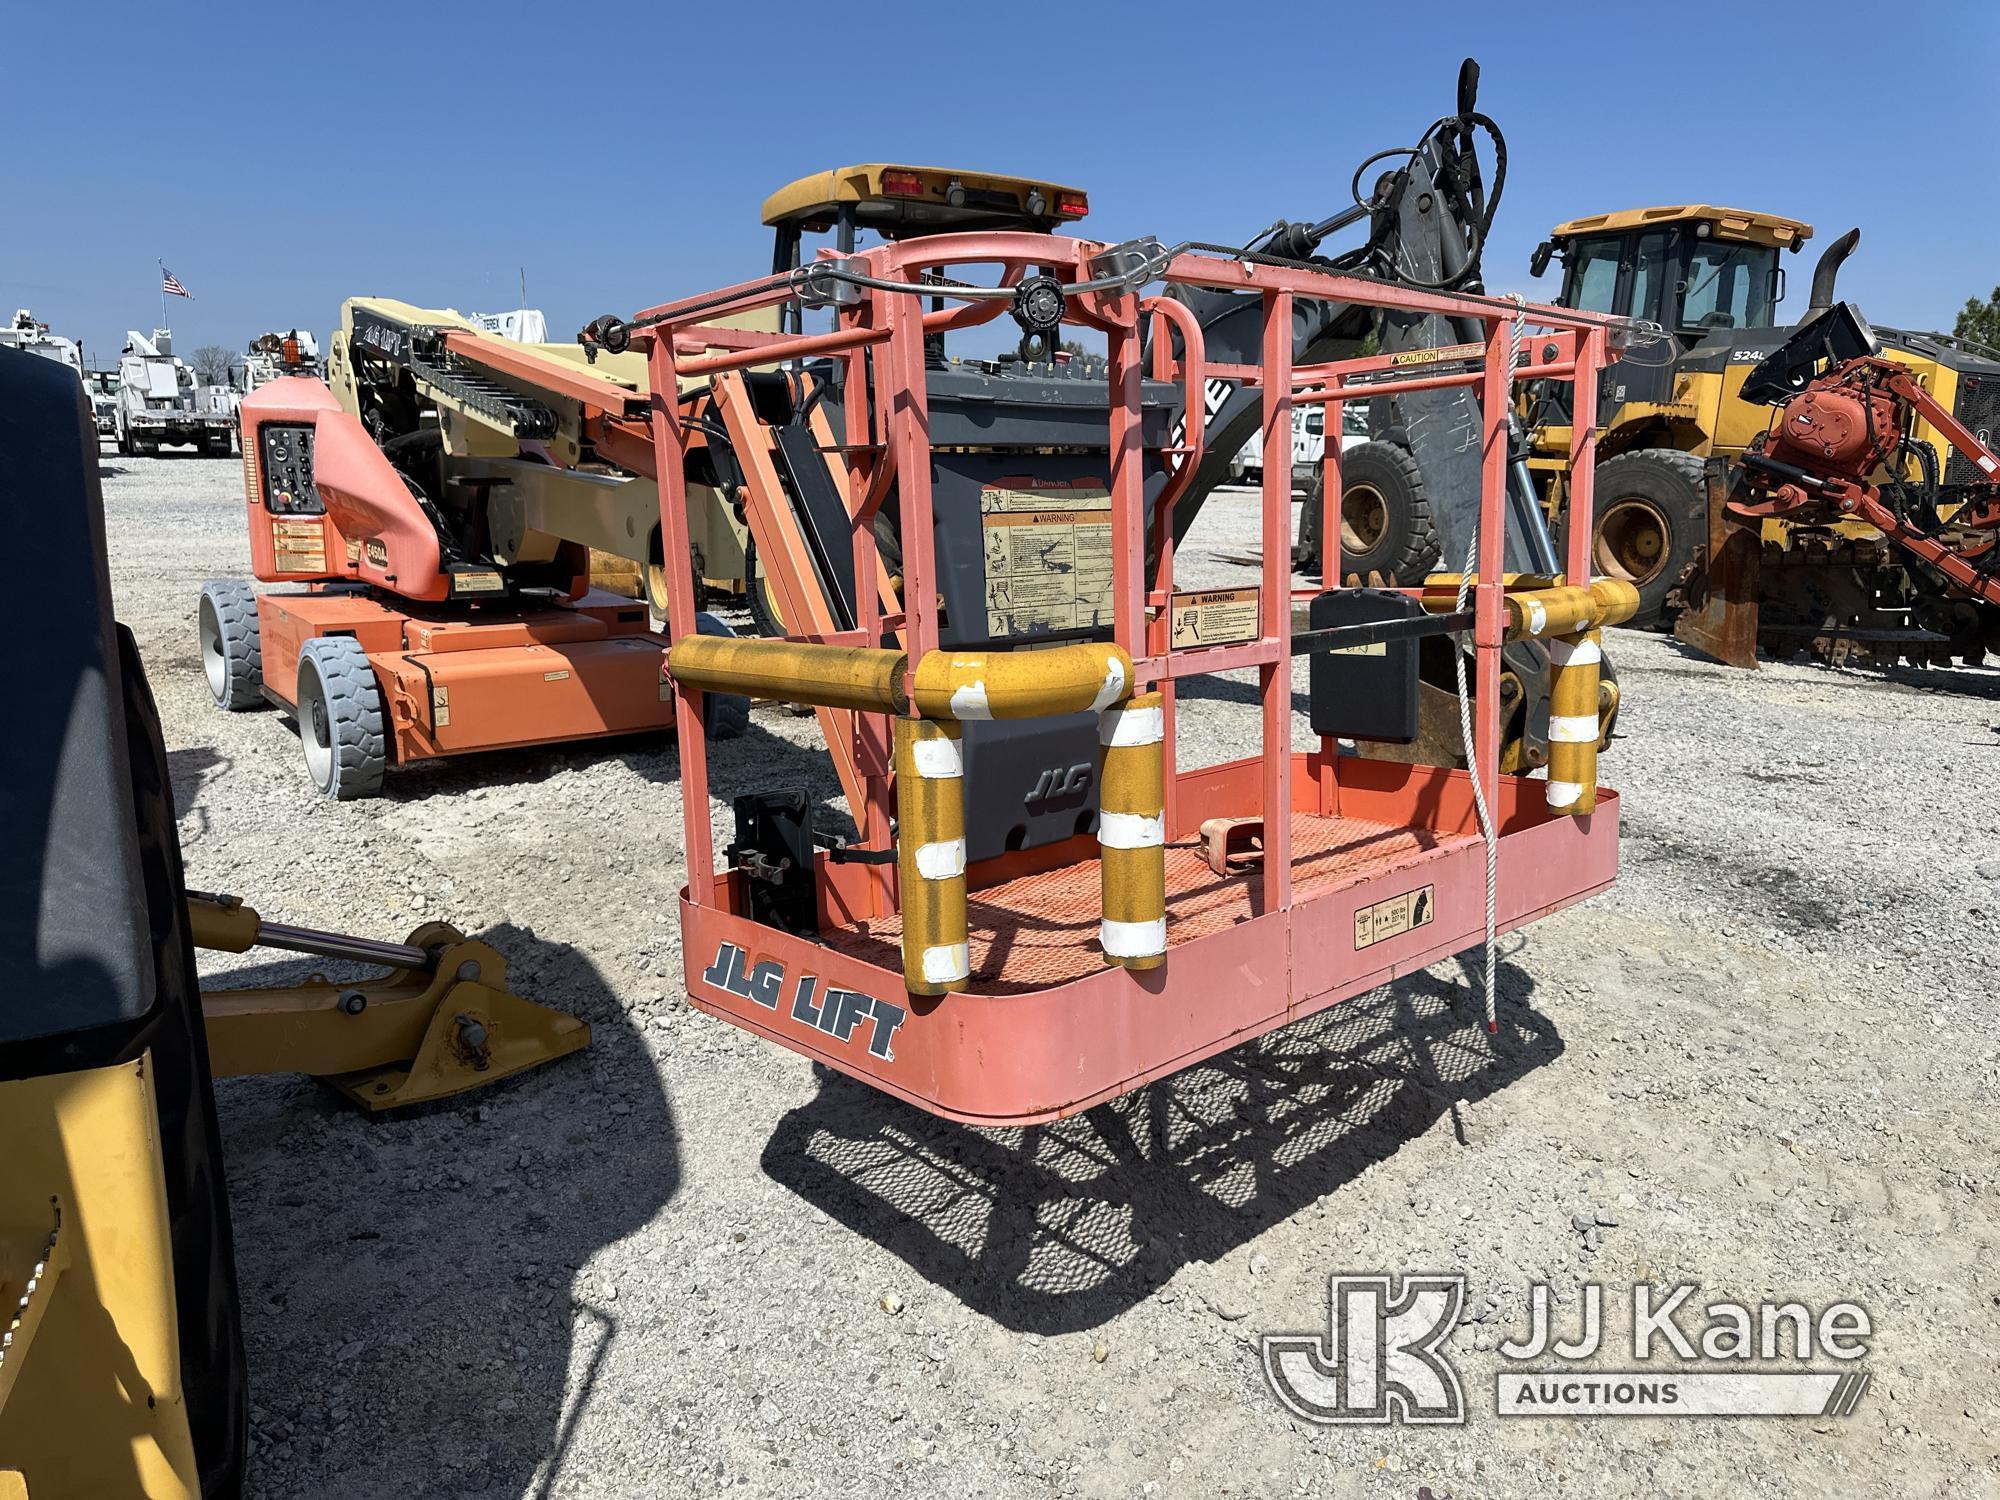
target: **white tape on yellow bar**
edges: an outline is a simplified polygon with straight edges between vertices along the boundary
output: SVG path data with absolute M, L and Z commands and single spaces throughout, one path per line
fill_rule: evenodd
M 969 945 L 965 943 L 925 947 L 921 960 L 923 977 L 931 984 L 947 984 L 965 980 L 969 977 Z
M 1154 921 L 1138 922 L 1124 922 L 1105 919 L 1100 922 L 1100 940 L 1105 953 L 1113 958 L 1132 958 L 1149 957 L 1166 952 L 1166 921 L 1163 917 Z
M 1099 817 L 1098 842 L 1102 847 L 1114 849 L 1138 849 L 1164 846 L 1165 841 L 1164 812 L 1158 815 L 1112 812 L 1102 812 Z

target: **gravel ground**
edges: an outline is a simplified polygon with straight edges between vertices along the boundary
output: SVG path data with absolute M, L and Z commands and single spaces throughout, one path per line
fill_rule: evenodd
M 1076 1120 L 1032 1131 L 976 1131 L 934 1121 L 695 1013 L 682 1000 L 672 898 L 683 878 L 675 756 L 659 742 L 511 753 L 394 773 L 382 799 L 334 806 L 310 793 L 293 729 L 277 712 L 215 712 L 196 664 L 194 605 L 203 580 L 247 571 L 236 463 L 105 458 L 119 612 L 137 631 L 166 724 L 191 885 L 243 893 L 273 917 L 391 937 L 443 915 L 510 954 L 517 989 L 589 1018 L 591 1049 L 448 1110 L 370 1122 L 303 1078 L 220 1084 L 251 1363 L 256 1493 L 275 1496 L 984 1495 L 1697 1495 L 2000 1494 L 1992 1112 L 2000 1055 L 1992 995 L 2000 892 L 2000 679 L 1987 672 L 1869 676 L 1787 664 L 1741 675 L 1692 659 L 1658 636 L 1617 635 L 1627 734 L 1603 767 L 1625 798 L 1624 872 L 1612 892 L 1504 941 L 1499 1044 L 1486 1044 L 1466 968 L 1448 962 Z M 1873 1389 L 1845 1421 L 1497 1420 L 1494 1343 L 1523 1328 L 1527 1285 L 1695 1280 L 1717 1295 L 1862 1301 L 1874 1316 Z M 1463 1269 L 1467 1320 L 1452 1337 L 1473 1413 L 1466 1428 L 1316 1428 L 1289 1418 L 1261 1381 L 1258 1335 L 1325 1327 L 1329 1272 Z M 750 733 L 714 754 L 718 818 L 735 790 L 785 779 L 839 803 L 813 719 L 760 707 Z M 1215 760 L 1254 731 L 1243 687 L 1220 682 L 1184 712 L 1182 746 Z M 1189 582 L 1246 576 L 1213 557 L 1254 531 L 1243 496 L 1218 501 L 1183 553 Z

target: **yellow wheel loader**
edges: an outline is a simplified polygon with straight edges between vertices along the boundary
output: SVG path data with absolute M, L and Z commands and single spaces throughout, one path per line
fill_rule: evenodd
M 1535 252 L 1529 269 L 1538 277 L 1560 258 L 1563 306 L 1625 315 L 1657 326 L 1659 334 L 1607 368 L 1600 383 L 1594 567 L 1638 587 L 1642 603 L 1635 625 L 1670 624 L 1703 585 L 1709 502 L 1705 465 L 1733 463 L 1771 421 L 1771 407 L 1741 398 L 1745 376 L 1795 330 L 1775 316 L 1788 281 L 1783 260 L 1812 237 L 1812 226 L 1779 215 L 1694 203 L 1600 214 L 1560 224 Z M 1854 521 L 1804 527 L 1774 520 L 1765 524 L 1760 645 L 1782 655 L 1810 647 L 1825 656 L 1938 662 L 2000 648 L 1991 611 L 1892 549 L 1875 529 Z M 1911 368 L 1930 393 L 1974 430 L 1989 430 L 2000 415 L 2000 354 L 1949 337 L 1877 327 L 1886 355 Z M 1569 387 L 1530 387 L 1522 400 L 1528 459 L 1553 525 L 1560 530 L 1565 501 L 1560 479 L 1572 436 Z M 1856 229 L 1834 241 L 1815 266 L 1806 318 L 1833 304 L 1837 270 L 1861 238 Z M 1916 443 L 1947 455 L 1940 478 L 1945 502 L 1976 477 L 1938 434 L 1920 423 Z
M 16 598 L 38 627 L 33 647 L 17 654 L 18 699 L 34 717 L 0 742 L 0 784 L 8 787 L 9 834 L 0 845 L 0 1324 L 0 1496 L 52 1500 L 97 1496 L 224 1497 L 242 1492 L 247 1435 L 247 1389 L 229 1211 L 212 1083 L 217 1075 L 287 1071 L 319 1075 L 370 1111 L 445 1098 L 577 1050 L 590 1039 L 586 1023 L 508 993 L 502 956 L 438 923 L 393 944 L 270 923 L 239 901 L 185 890 L 165 746 L 132 635 L 112 619 L 94 420 L 73 373 L 49 361 L 0 349 L 0 494 L 27 557 Z M 384 978 L 339 983 L 317 974 L 280 989 L 199 990 L 195 947 L 238 952 L 256 946 L 386 969 Z

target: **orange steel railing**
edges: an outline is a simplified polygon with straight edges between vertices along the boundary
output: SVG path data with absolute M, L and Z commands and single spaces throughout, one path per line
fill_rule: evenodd
M 1340 584 L 1339 412 L 1343 401 L 1459 385 L 1479 390 L 1483 428 L 1473 639 L 1477 670 L 1469 769 L 1497 807 L 1509 409 L 1515 380 L 1564 379 L 1574 384 L 1566 576 L 1571 585 L 1589 582 L 1598 379 L 1625 321 L 1551 306 L 1420 289 L 1322 270 L 1185 252 L 1172 256 L 1157 281 L 1259 296 L 1263 312 L 1262 360 L 1255 365 L 1207 363 L 1199 323 L 1181 302 L 1123 287 L 1072 294 L 1064 320 L 1103 332 L 1108 352 L 1109 483 L 1113 538 L 1111 637 L 1135 665 L 1134 690 L 1163 694 L 1168 829 L 1175 825 L 1174 685 L 1182 678 L 1254 666 L 1260 673 L 1264 851 L 1262 910 L 1291 905 L 1292 709 L 1291 412 L 1295 403 L 1326 404 L 1321 586 Z M 992 320 L 1008 305 L 993 298 L 937 312 L 924 303 L 952 289 L 918 277 L 954 266 L 1000 267 L 997 285 L 1013 285 L 1030 272 L 1082 283 L 1106 245 L 1063 237 L 1009 232 L 942 236 L 885 245 L 843 259 L 842 265 L 909 291 L 859 287 L 825 334 L 775 334 L 703 328 L 703 320 L 780 304 L 797 295 L 797 283 L 778 277 L 647 309 L 632 320 L 632 343 L 650 357 L 651 423 L 666 558 L 688 554 L 684 461 L 692 436 L 676 396 L 682 376 L 715 376 L 813 355 L 844 361 L 843 430 L 827 461 L 842 469 L 852 532 L 856 616 L 851 630 L 795 638 L 877 645 L 885 628 L 873 518 L 893 486 L 901 509 L 903 611 L 899 623 L 912 675 L 939 645 L 938 575 L 934 544 L 924 335 Z M 1202 458 L 1203 381 L 1216 375 L 1262 390 L 1262 567 L 1258 638 L 1244 643 L 1170 650 L 1168 612 L 1173 590 L 1172 510 Z M 1473 320 L 1484 326 L 1484 340 L 1443 353 L 1472 367 L 1434 375 L 1393 355 L 1295 366 L 1291 308 L 1302 297 Z M 675 684 L 690 900 L 701 907 L 718 905 L 699 689 Z M 891 843 L 891 731 L 887 715 L 838 711 L 829 732 L 851 735 L 852 807 L 863 848 L 885 850 Z M 1157 452 L 1169 475 L 1157 507 L 1148 573 L 1141 410 L 1144 332 L 1152 323 L 1151 376 L 1181 385 L 1187 404 L 1182 446 Z M 685 568 L 667 567 L 670 637 L 695 631 L 693 586 Z M 1307 759 L 1324 814 L 1337 811 L 1340 772 L 1334 745 Z M 895 909 L 890 869 L 874 865 L 871 885 L 877 914 Z M 761 481 L 750 486 L 748 506 L 783 504 Z M 1509 369 L 1510 323 L 1524 357 Z

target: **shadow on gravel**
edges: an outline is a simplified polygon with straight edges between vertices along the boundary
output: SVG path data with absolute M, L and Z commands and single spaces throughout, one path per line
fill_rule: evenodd
M 1683 826 L 1668 823 L 1656 826 L 1641 816 L 1621 825 L 1628 869 L 1656 861 L 1674 868 L 1676 881 L 1690 894 L 1684 900 L 1704 902 L 1724 913 L 1756 911 L 1779 921 L 1784 930 L 1802 938 L 1853 932 L 1855 921 L 1865 919 L 1866 905 L 1857 901 L 1852 884 L 1813 870 L 1760 859 L 1731 845 L 1702 841 Z M 1789 777 L 1741 775 L 1762 784 L 1817 784 L 1818 779 L 1807 775 Z
M 1876 676 L 1918 691 L 2000 701 L 2000 676 L 1992 668 L 1942 667 L 1916 668 L 1904 666 L 1881 672 L 1856 671 L 1848 675 Z
M 846 811 L 833 805 L 842 791 L 829 753 L 818 745 L 802 746 L 771 732 L 759 718 L 789 715 L 790 709 L 770 704 L 755 709 L 746 731 L 735 738 L 708 742 L 708 769 L 710 797 L 726 804 L 742 792 L 798 789 L 808 795 L 816 829 L 852 837 L 856 827 Z M 670 737 L 659 754 L 627 757 L 627 763 L 642 777 L 659 784 L 679 782 L 678 748 Z M 715 816 L 714 833 L 718 847 L 728 842 L 734 830 L 726 811 Z
M 412 804 L 474 792 L 531 787 L 614 758 L 653 785 L 671 785 L 679 782 L 679 757 L 673 731 L 598 740 L 477 752 L 388 769 L 380 795 L 384 801 Z M 804 748 L 769 732 L 753 718 L 747 732 L 733 739 L 709 742 L 709 772 L 712 795 L 725 801 L 737 790 L 796 785 L 811 792 L 823 827 L 852 828 L 845 815 L 830 805 L 840 788 L 825 750 Z M 296 716 L 286 712 L 279 716 L 288 733 L 298 735 Z M 718 841 L 726 841 L 730 830 L 720 818 L 717 823 Z
M 1474 989 L 1421 974 L 1341 1004 L 1077 1118 L 1027 1129 L 975 1129 L 935 1119 L 839 1075 L 824 1075 L 818 1097 L 784 1117 L 762 1156 L 765 1172 L 848 1227 L 900 1255 L 917 1273 L 1009 1329 L 1050 1335 L 1098 1326 L 1148 1296 L 1189 1262 L 1215 1260 L 1383 1161 L 1461 1104 L 1481 1100 L 1561 1056 L 1565 1046 L 1551 1021 L 1527 1004 L 1502 1002 L 1499 1044 L 1490 1050 Z M 1502 995 L 1530 996 L 1533 984 L 1517 967 L 1501 965 Z
M 618 1306 L 572 1286 L 577 1268 L 654 1217 L 679 1189 L 681 1174 L 675 1119 L 639 1035 L 594 967 L 579 952 L 505 925 L 480 935 L 508 957 L 516 991 L 585 1016 L 595 1033 L 587 1051 L 457 1100 L 382 1120 L 361 1116 L 331 1091 L 300 1077 L 228 1080 L 218 1086 L 250 1361 L 254 1492 L 358 1500 L 390 1496 L 517 1497 L 559 1494 L 576 1479 L 562 1470 L 571 1436 L 620 1328 Z M 316 966 L 302 961 L 231 971 L 228 984 L 294 981 Z M 576 1393 L 563 1399 L 572 1367 Z
M 390 767 L 382 781 L 381 798 L 394 803 L 421 803 L 437 797 L 457 797 L 478 789 L 493 791 L 534 786 L 570 771 L 585 769 L 596 762 L 618 758 L 633 764 L 662 760 L 670 767 L 676 763 L 670 733 L 560 744 L 482 751 Z M 281 715 L 287 728 L 295 735 L 299 732 L 294 715 Z M 674 780 L 675 776 L 648 779 Z
M 193 809 L 202 786 L 213 777 L 223 774 L 233 763 L 233 759 L 219 754 L 212 746 L 198 745 L 186 748 L 169 750 L 167 756 L 174 806 L 181 810 Z
M 1181 679 L 1176 686 L 1177 697 L 1182 700 L 1203 700 L 1258 705 L 1262 703 L 1261 688 L 1257 682 L 1235 680 L 1213 675 L 1202 675 Z M 1309 708 L 1309 694 L 1295 690 L 1292 694 L 1292 707 L 1295 712 L 1306 712 Z
M 1815 659 L 1803 651 L 1780 657 L 1760 652 L 1760 661 L 1776 665 L 1793 665 L 1815 669 L 1831 678 L 1896 685 L 1924 692 L 2000 700 L 2000 674 L 1991 667 L 1943 666 L 1874 666 L 1863 663 L 1834 665 Z M 1650 676 L 1690 678 L 1741 675 L 1741 669 L 1729 667 L 1667 633 L 1660 638 L 1675 655 L 1706 670 L 1693 670 L 1639 665 L 1635 670 Z

